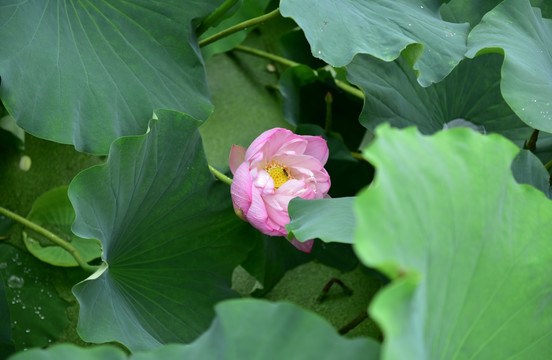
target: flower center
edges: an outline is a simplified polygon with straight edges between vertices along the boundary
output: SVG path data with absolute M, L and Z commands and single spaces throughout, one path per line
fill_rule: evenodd
M 273 180 L 274 181 L 275 189 L 277 189 L 287 181 L 288 181 L 289 177 L 289 176 L 285 169 L 278 166 L 273 166 L 267 170 L 269 174 Z

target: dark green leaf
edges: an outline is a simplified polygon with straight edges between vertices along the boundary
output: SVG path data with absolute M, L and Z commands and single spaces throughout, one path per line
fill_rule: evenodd
M 101 245 L 99 241 L 95 239 L 84 239 L 74 235 L 71 230 L 71 226 L 75 218 L 75 214 L 67 193 L 68 186 L 63 186 L 51 190 L 40 196 L 35 202 L 32 209 L 27 218 L 31 221 L 51 231 L 71 244 L 80 254 L 86 262 L 100 257 L 101 253 Z M 71 254 L 45 237 L 29 229 L 23 231 L 23 238 L 26 246 L 30 253 L 39 259 L 47 263 L 57 266 L 78 266 L 78 264 Z
M 59 298 L 52 282 L 51 272 L 47 265 L 37 260 L 12 246 L 5 244 L 0 244 L 0 274 L 5 283 L 5 290 L 10 313 L 12 330 L 12 338 L 17 350 L 33 347 L 40 347 L 48 345 L 58 337 L 68 324 L 65 301 Z
M 206 119 L 211 110 L 202 62 L 198 55 L 199 49 L 192 33 L 191 19 L 207 15 L 219 4 L 221 0 L 194 1 L 166 0 L 153 2 L 145 0 L 133 1 L 112 0 L 99 2 L 68 2 L 64 1 L 32 2 L 9 0 L 0 4 L 0 74 L 2 78 L 0 93 L 3 103 L 22 128 L 31 133 L 57 142 L 74 144 L 78 150 L 96 153 L 106 153 L 111 142 L 120 136 L 144 133 L 153 111 L 158 108 L 167 108 L 185 112 L 199 119 Z
M 552 57 L 549 50 L 552 39 L 552 20 L 542 18 L 540 10 L 536 8 L 532 8 L 528 0 L 506 0 L 484 16 L 480 24 L 474 28 L 470 34 L 466 56 L 471 57 L 490 52 L 497 52 L 505 55 L 502 70 L 500 89 L 505 100 L 517 115 L 529 126 L 552 133 L 552 83 L 550 79 L 552 75 Z
M 81 304 L 78 331 L 87 342 L 119 341 L 133 351 L 150 349 L 169 342 L 190 342 L 206 329 L 214 316 L 213 305 L 219 301 L 237 295 L 230 289 L 232 270 L 244 260 L 252 245 L 246 237 L 248 225 L 237 218 L 232 208 L 228 185 L 216 180 L 208 169 L 197 126 L 201 123 L 186 115 L 168 111 L 158 111 L 159 120 L 152 120 L 147 135 L 121 138 L 113 143 L 107 164 L 83 171 L 74 179 L 69 189 L 69 196 L 77 214 L 73 229 L 74 233 L 84 238 L 99 238 L 103 245 L 103 258 L 108 265 L 105 269 L 74 287 L 73 291 Z
M 375 164 L 377 174 L 374 182 L 356 198 L 357 225 L 354 247 L 361 261 L 382 271 L 395 281 L 376 297 L 370 307 L 371 316 L 383 327 L 385 338 L 383 358 L 418 359 L 500 359 L 514 357 L 531 359 L 546 358 L 550 351 L 552 314 L 552 286 L 547 275 L 552 269 L 552 251 L 550 245 L 552 234 L 552 202 L 541 192 L 530 186 L 516 184 L 510 169 L 511 162 L 519 151 L 514 144 L 497 135 L 484 136 L 467 129 L 455 129 L 424 137 L 414 127 L 403 130 L 392 129 L 388 125 L 378 128 L 376 141 L 364 152 L 367 159 Z
M 517 182 L 521 184 L 529 184 L 542 191 L 549 199 L 552 196 L 550 186 L 550 175 L 539 159 L 531 152 L 527 150 L 522 150 L 515 158 L 512 164 L 512 173 Z
M 371 1 L 349 0 L 305 0 L 301 1 L 281 0 L 281 11 L 284 16 L 293 18 L 304 31 L 309 42 L 313 56 L 320 58 L 333 66 L 343 66 L 348 64 L 356 53 L 370 54 L 385 61 L 391 61 L 397 58 L 402 51 L 411 65 L 420 72 L 419 83 L 424 86 L 440 81 L 453 69 L 464 56 L 469 25 L 449 23 L 442 20 L 439 14 L 440 1 L 435 0 L 413 1 L 409 0 L 391 1 L 377 0 Z
M 520 145 L 531 135 L 532 129 L 523 124 L 503 100 L 500 91 L 500 65 L 501 57 L 497 55 L 489 55 L 461 62 L 445 80 L 426 88 L 420 86 L 405 61 L 401 59 L 392 63 L 385 63 L 369 56 L 358 56 L 348 67 L 349 80 L 362 88 L 366 95 L 366 102 L 360 120 L 363 125 L 372 130 L 378 125 L 386 121 L 399 128 L 416 125 L 423 134 L 430 134 L 443 129 L 445 124 L 456 119 L 463 119 L 484 128 L 485 133 L 497 132 L 515 141 Z
M 252 294 L 255 296 L 261 296 L 267 293 L 284 275 L 287 271 L 311 260 L 313 256 L 300 251 L 291 244 L 284 237 L 272 237 L 265 235 L 255 230 L 256 234 L 249 237 L 249 241 L 254 241 L 255 246 L 242 266 L 249 274 L 256 278 L 263 287 L 257 290 Z
M 0 272 L 0 358 L 5 358 L 9 355 L 15 351 L 15 347 L 11 339 L 11 324 L 9 307 L 7 302 L 6 293 L 4 287 L 4 282 L 2 274 Z
M 25 138 L 25 134 L 23 130 L 16 124 L 15 120 L 12 116 L 8 115 L 0 117 L 0 146 L 4 147 L 8 146 L 13 147 L 21 151 L 24 150 Z

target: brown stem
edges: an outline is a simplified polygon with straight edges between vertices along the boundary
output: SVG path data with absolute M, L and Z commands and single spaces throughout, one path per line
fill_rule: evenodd
M 368 314 L 366 310 L 365 310 L 350 322 L 338 330 L 339 334 L 343 335 L 347 333 L 353 329 L 361 323 L 366 319 L 368 318 Z
M 331 278 L 328 282 L 324 287 L 321 292 L 319 296 L 317 297 L 316 302 L 320 303 L 324 301 L 326 298 L 330 289 L 334 283 L 337 283 L 343 290 L 346 295 L 352 295 L 353 291 L 343 283 L 340 279 L 336 278 Z

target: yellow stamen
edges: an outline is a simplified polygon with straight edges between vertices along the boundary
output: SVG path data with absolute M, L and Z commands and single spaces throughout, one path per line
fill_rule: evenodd
M 285 169 L 277 166 L 273 166 L 267 170 L 269 174 L 273 180 L 274 181 L 275 189 L 277 189 L 286 182 L 289 178 L 289 176 Z

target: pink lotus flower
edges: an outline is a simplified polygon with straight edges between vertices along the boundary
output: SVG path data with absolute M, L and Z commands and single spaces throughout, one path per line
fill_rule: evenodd
M 276 128 L 263 132 L 247 149 L 233 144 L 229 159 L 230 168 L 234 176 L 231 188 L 231 193 L 235 211 L 243 219 L 247 221 L 263 233 L 272 236 L 287 236 L 287 231 L 285 227 L 290 221 L 288 213 L 288 205 L 290 200 L 295 197 L 300 197 L 306 199 L 318 199 L 326 197 L 330 186 L 330 178 L 324 167 L 329 155 L 329 151 L 325 140 L 319 136 L 303 136 L 297 135 L 286 129 L 280 128 Z M 291 243 L 302 251 L 310 252 L 313 240 L 301 243 L 294 238 Z

